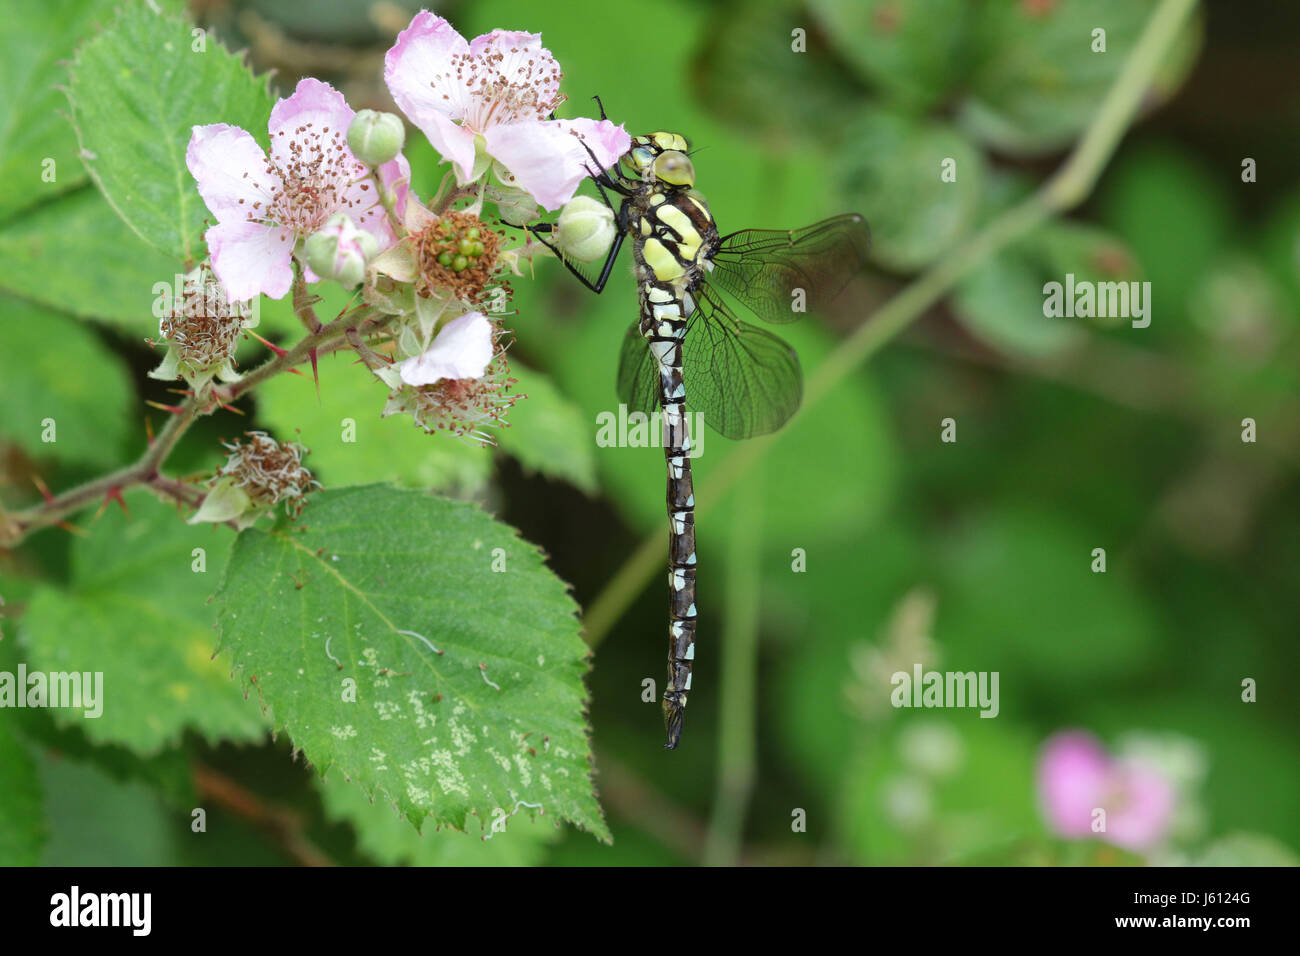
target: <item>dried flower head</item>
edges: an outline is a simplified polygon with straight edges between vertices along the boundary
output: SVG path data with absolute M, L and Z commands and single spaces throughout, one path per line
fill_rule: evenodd
M 288 501 L 290 514 L 297 516 L 306 502 L 304 496 L 313 486 L 320 486 L 302 463 L 302 457 L 309 452 L 303 445 L 293 442 L 281 443 L 261 431 L 248 431 L 246 442 L 222 443 L 230 453 L 226 462 L 217 475 L 217 481 L 224 477 L 233 477 L 235 486 L 243 490 L 255 507 L 262 508 L 270 507 L 282 501 Z
M 227 382 L 239 377 L 234 369 L 234 353 L 243 330 L 257 326 L 257 316 L 252 302 L 228 302 L 226 291 L 212 271 L 207 262 L 184 276 L 179 294 L 171 297 L 167 311 L 160 318 L 159 332 L 169 345 L 168 353 L 158 368 L 150 373 L 151 377 L 167 380 L 182 377 L 197 389 L 208 382 L 214 375 Z

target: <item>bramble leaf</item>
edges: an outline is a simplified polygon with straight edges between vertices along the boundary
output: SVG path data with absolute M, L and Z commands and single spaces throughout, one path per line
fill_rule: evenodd
M 184 18 L 152 11 L 147 3 L 125 5 L 108 28 L 83 46 L 72 63 L 68 95 L 86 169 L 118 213 L 146 242 L 179 259 L 196 262 L 201 257 L 203 222 L 208 213 L 184 160 L 193 125 L 224 123 L 246 129 L 264 145 L 272 100 L 266 77 L 255 77 L 241 59 Z
M 210 740 L 254 740 L 265 734 L 266 722 L 230 677 L 227 662 L 214 659 L 213 611 L 208 602 L 234 537 L 226 528 L 188 526 L 171 507 L 140 491 L 125 496 L 131 516 L 112 505 L 91 527 L 89 535 L 73 542 L 71 580 L 67 589 L 44 587 L 32 599 L 18 632 L 29 653 L 28 670 L 102 672 L 102 714 L 97 717 L 83 716 L 83 710 L 54 710 L 58 724 L 77 723 L 91 741 L 119 744 L 146 755 L 178 740 L 188 726 Z
M 153 311 L 157 283 L 175 286 L 179 264 L 141 241 L 117 215 L 95 188 L 87 187 L 0 225 L 0 288 L 83 318 L 99 319 L 140 337 L 158 335 L 158 320 Z
M 417 832 L 395 807 L 391 799 L 381 795 L 372 800 L 356 782 L 350 782 L 337 772 L 331 772 L 320 780 L 321 797 L 327 814 L 331 817 L 351 824 L 356 831 L 359 848 L 378 862 L 389 865 L 444 866 L 522 866 L 539 864 L 545 855 L 546 843 L 557 835 L 556 826 L 545 818 L 511 820 L 506 827 L 503 814 L 498 816 L 497 832 L 488 832 L 482 836 L 426 827 L 423 833 Z
M 66 78 L 63 61 L 71 57 L 78 38 L 85 35 L 96 21 L 109 18 L 114 10 L 114 0 L 46 0 L 40 3 L 13 4 L 6 11 L 6 28 L 0 42 L 0 130 L 5 130 L 0 139 L 0 219 L 64 192 L 84 182 L 87 174 L 77 156 L 76 136 L 67 121 L 64 96 L 57 87 Z
M 381 801 L 385 793 L 413 823 L 466 829 L 473 815 L 485 830 L 493 820 L 540 807 L 550 818 L 568 820 L 603 838 L 609 838 L 592 786 L 584 685 L 587 651 L 567 588 L 545 565 L 538 550 L 474 505 L 377 485 L 323 491 L 314 497 L 301 519 L 303 527 L 249 528 L 238 537 L 217 602 L 223 644 L 280 727 L 318 768 L 343 773 Z
M 100 341 L 93 332 L 72 319 L 38 306 L 0 295 L 0 436 L 14 442 L 32 456 L 103 466 L 118 464 L 133 426 L 129 418 L 134 396 L 125 364 Z
M 6 719 L 0 722 L 0 778 L 6 782 L 0 789 L 0 866 L 31 866 L 39 863 L 46 836 L 46 827 L 41 784 L 34 761 L 21 741 L 13 733 L 15 722 Z

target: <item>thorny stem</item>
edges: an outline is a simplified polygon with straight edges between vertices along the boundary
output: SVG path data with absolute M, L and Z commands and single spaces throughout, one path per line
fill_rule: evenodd
M 920 317 L 975 267 L 1052 217 L 1079 205 L 1091 192 L 1128 126 L 1132 123 L 1153 76 L 1196 0 L 1162 0 L 1081 139 L 1061 169 L 1035 192 L 1010 209 L 896 295 L 838 346 L 809 379 L 803 403 L 805 409 L 817 404 L 841 380 Z M 587 609 L 584 616 L 586 640 L 595 648 L 662 566 L 666 539 L 658 533 L 646 537 Z M 717 503 L 781 438 L 780 434 L 748 442 L 730 454 L 712 474 L 697 497 L 697 513 Z
M 314 311 L 314 305 L 320 300 L 308 291 L 305 275 L 301 263 L 295 259 L 293 263 L 294 275 L 292 291 L 294 312 L 309 333 L 318 332 L 322 326 Z
M 319 354 L 322 347 L 345 338 L 349 330 L 356 329 L 372 321 L 382 326 L 390 317 L 377 313 L 371 306 L 363 306 L 344 314 L 301 340 L 291 349 L 270 359 L 264 364 L 230 385 L 214 390 L 228 402 L 260 384 L 267 379 L 309 360 L 311 351 L 315 348 Z
M 171 416 L 163 429 L 135 463 L 73 488 L 40 505 L 6 516 L 0 515 L 0 546 L 14 547 L 34 530 L 58 523 L 68 515 L 88 505 L 102 501 L 111 494 L 136 485 L 147 485 L 167 496 L 187 504 L 192 502 L 193 496 L 177 487 L 184 484 L 160 475 L 159 468 L 196 415 L 199 403 L 191 396 Z
M 241 379 L 229 385 L 215 386 L 203 402 L 191 396 L 171 415 L 163 429 L 135 463 L 66 491 L 39 505 L 11 514 L 0 511 L 0 547 L 17 547 L 32 531 L 58 523 L 70 514 L 131 487 L 145 486 L 164 496 L 187 506 L 196 507 L 205 495 L 200 489 L 161 474 L 160 470 L 178 441 L 199 414 L 206 414 L 220 404 L 229 404 L 238 397 L 268 379 L 308 361 L 314 349 L 318 355 L 341 348 L 344 342 L 360 341 L 357 330 L 368 322 L 380 327 L 392 317 L 376 313 L 372 307 L 364 306 L 345 313 L 327 325 L 320 325 L 289 350 L 276 355 Z

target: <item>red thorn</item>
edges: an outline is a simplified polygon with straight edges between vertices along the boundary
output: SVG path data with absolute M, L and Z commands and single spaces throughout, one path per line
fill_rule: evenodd
M 220 403 L 220 407 L 226 410 L 241 416 L 245 414 L 241 409 L 225 403 Z
M 300 370 L 296 368 L 291 368 L 286 371 L 292 374 L 300 375 L 305 377 L 304 373 Z
M 55 499 L 45 483 L 41 480 L 39 476 L 33 475 L 32 480 L 44 498 L 47 503 L 53 503 Z
M 180 407 L 168 405 L 152 401 L 153 400 L 146 400 L 146 404 L 159 409 L 175 414 L 179 414 L 182 410 Z
M 56 526 L 61 528 L 66 531 L 84 537 L 88 537 L 88 532 L 77 526 L 73 525 L 66 521 L 59 521 Z
M 313 371 L 313 377 L 315 381 L 316 391 L 319 405 L 320 401 L 320 392 L 317 356 L 317 349 L 313 348 L 309 350 L 309 355 Z
M 271 350 L 278 356 L 283 356 L 288 354 L 288 350 L 283 349 L 275 345 L 257 333 L 246 329 L 247 334 L 252 336 Z
M 124 513 L 130 516 L 130 511 L 124 500 L 120 487 L 114 487 L 107 490 L 105 494 L 105 504 L 109 501 L 114 501 L 120 506 Z

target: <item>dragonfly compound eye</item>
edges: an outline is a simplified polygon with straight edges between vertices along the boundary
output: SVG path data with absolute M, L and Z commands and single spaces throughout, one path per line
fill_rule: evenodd
M 685 153 L 673 149 L 660 154 L 654 161 L 653 170 L 657 179 L 668 184 L 678 186 L 694 186 L 694 172 L 693 165 Z

